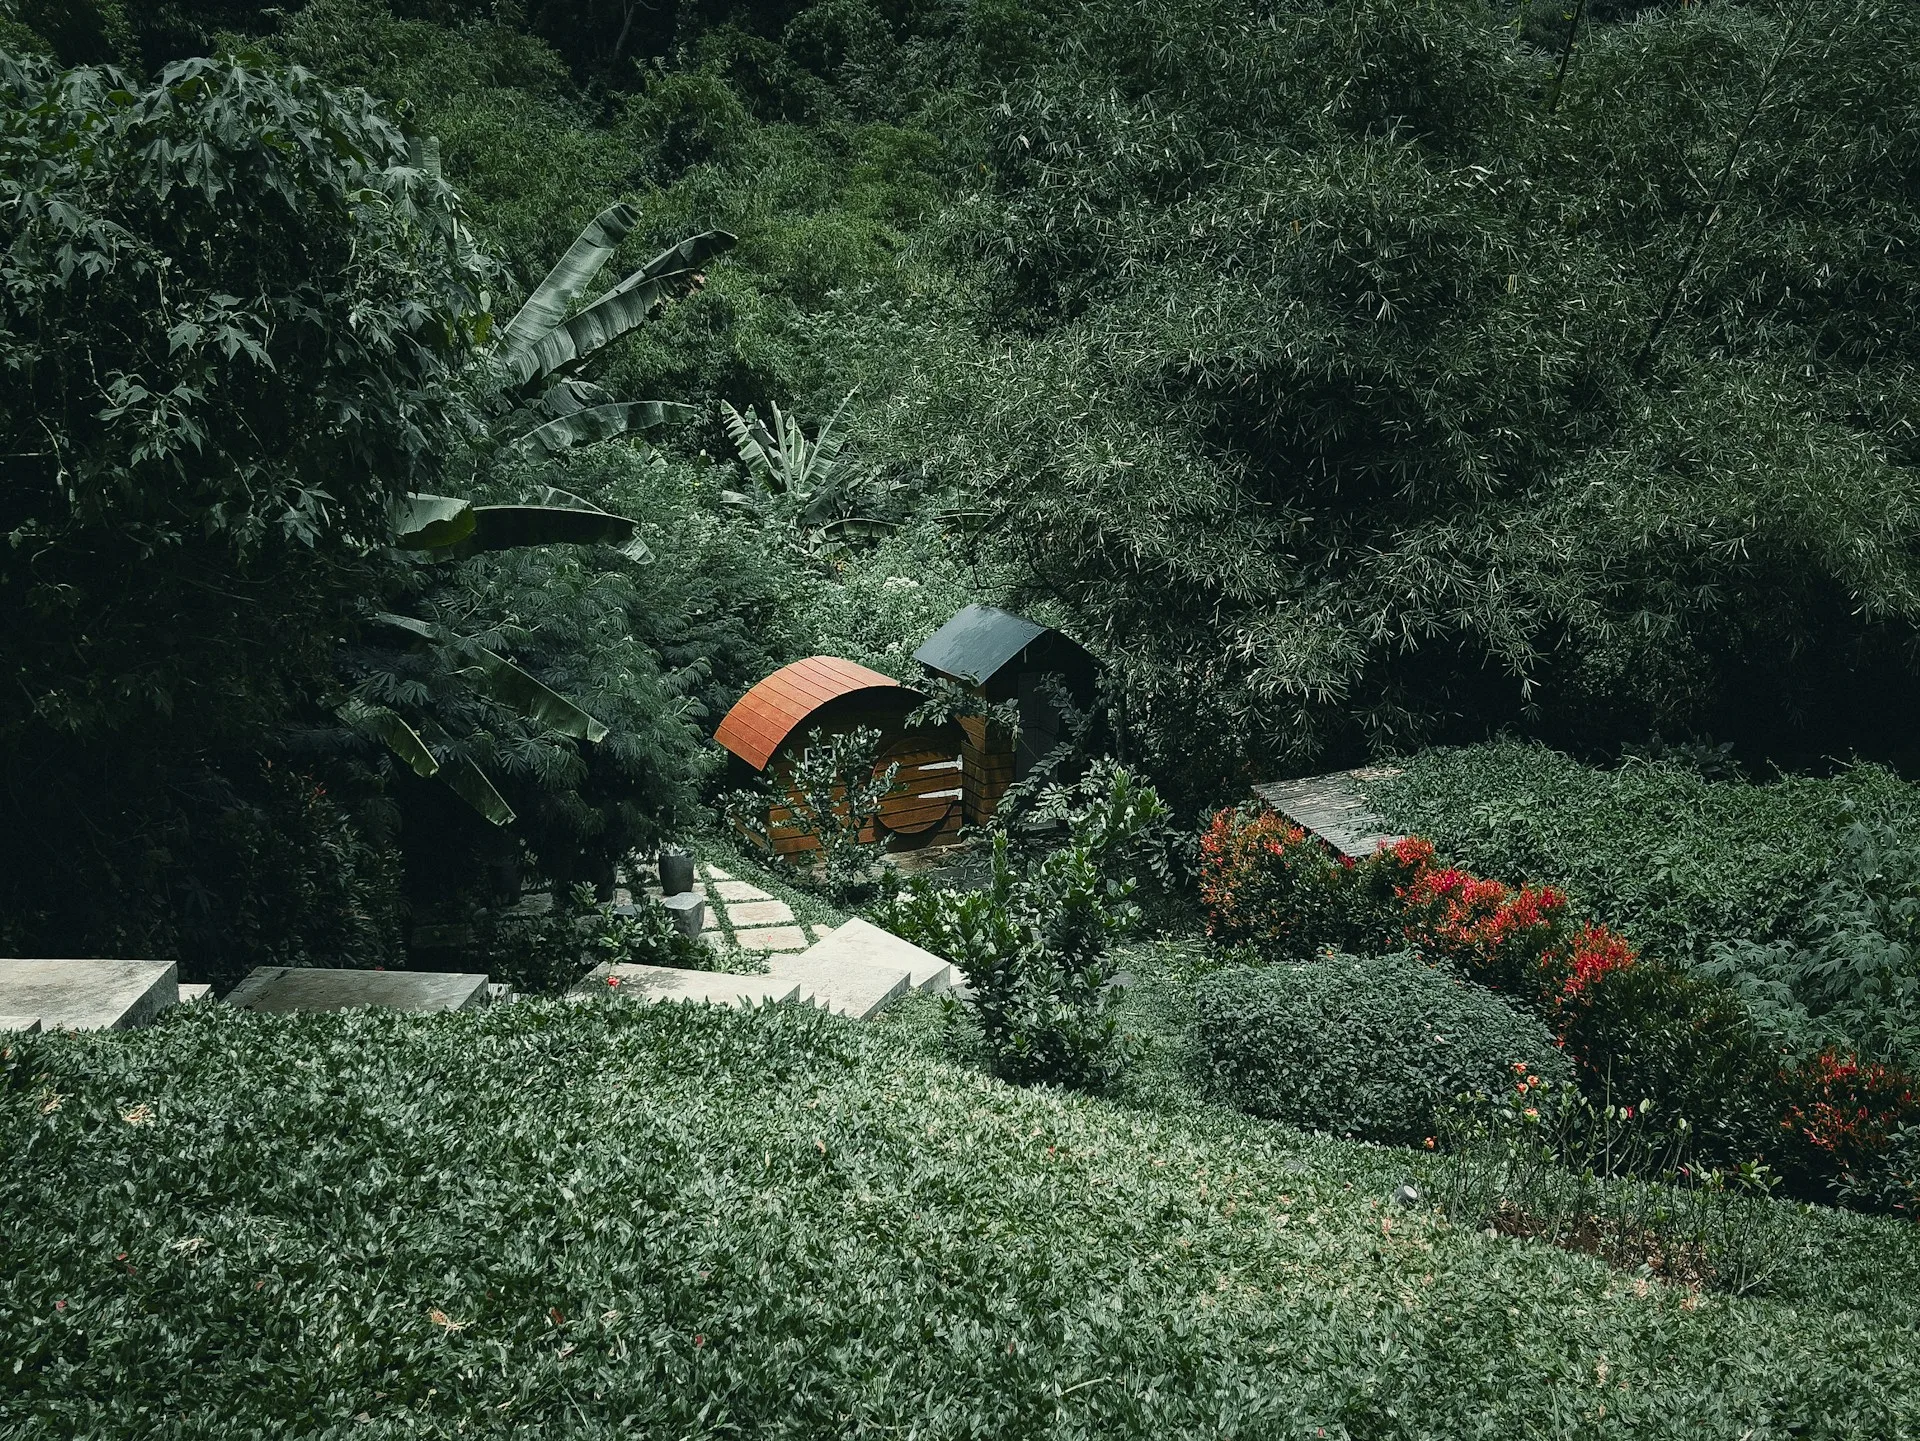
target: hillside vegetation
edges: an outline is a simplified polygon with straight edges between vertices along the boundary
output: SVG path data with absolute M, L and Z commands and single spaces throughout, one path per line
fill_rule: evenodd
M 926 1056 L 896 1032 L 783 1008 L 757 1014 L 551 1002 L 436 1018 L 177 1011 L 147 1032 L 13 1042 L 0 1095 L 9 1249 L 36 1264 L 0 1270 L 4 1352 L 23 1364 L 0 1383 L 0 1416 L 17 1436 L 220 1437 L 292 1426 L 310 1435 L 674 1435 L 1169 1436 L 1755 1435 L 1896 1436 L 1920 1424 L 1911 1382 L 1920 1261 L 1911 1226 L 1815 1212 L 1796 1223 L 1790 1259 L 1770 1299 L 1731 1300 L 1625 1276 L 1583 1257 L 1451 1229 L 1429 1211 L 1392 1208 L 1386 1194 L 1424 1164 L 1412 1154 L 1325 1141 L 1214 1110 L 1167 1117 L 1049 1090 L 1019 1090 Z

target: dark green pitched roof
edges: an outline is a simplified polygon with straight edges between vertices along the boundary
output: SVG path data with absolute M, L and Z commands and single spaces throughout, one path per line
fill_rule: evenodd
M 915 652 L 914 658 L 933 671 L 977 684 L 983 683 L 1035 641 L 1049 632 L 1049 628 L 1010 612 L 974 603 L 961 610 Z

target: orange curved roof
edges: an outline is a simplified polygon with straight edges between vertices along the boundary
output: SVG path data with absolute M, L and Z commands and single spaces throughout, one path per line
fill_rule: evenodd
M 917 701 L 919 693 L 880 673 L 837 657 L 815 656 L 786 665 L 756 684 L 730 709 L 715 733 L 716 742 L 757 769 L 763 769 L 789 735 L 823 705 L 848 695 L 867 690 L 897 691 Z

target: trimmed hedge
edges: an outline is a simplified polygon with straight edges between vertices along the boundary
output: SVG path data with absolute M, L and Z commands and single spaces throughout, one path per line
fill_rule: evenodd
M 1572 1070 L 1544 1025 L 1504 998 L 1405 953 L 1365 959 L 1336 954 L 1317 961 L 1257 969 L 1240 966 L 1203 979 L 1196 989 L 1197 1041 L 1213 1086 L 1226 1099 L 1252 1114 L 1345 1137 L 1416 1145 L 1435 1134 L 1439 1112 L 1463 1092 L 1503 1092 L 1518 1064 L 1550 1081 L 1572 1080 Z
M 1382 1210 L 1399 1180 L 1425 1183 L 1424 1156 L 1323 1142 L 1216 1108 L 1171 1120 L 1070 1093 L 1011 1087 L 917 1053 L 883 1029 L 789 1007 L 752 1014 L 618 1002 L 536 1002 L 428 1018 L 376 1012 L 277 1016 L 183 1007 L 147 1031 L 15 1040 L 0 1048 L 0 1357 L 0 1434 L 10 1438 L 493 1437 L 1211 1437 L 1634 1436 L 1859 1438 L 1920 1433 L 1920 1234 L 1910 1227 L 1827 1212 L 1785 1212 L 1796 1238 L 1773 1301 L 1703 1299 L 1659 1284 L 1635 1286 L 1590 1258 L 1456 1230 L 1428 1211 Z

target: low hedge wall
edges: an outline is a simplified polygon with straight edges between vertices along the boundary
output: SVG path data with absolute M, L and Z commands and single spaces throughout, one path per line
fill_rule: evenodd
M 1572 1079 L 1571 1067 L 1543 1023 L 1502 996 L 1404 953 L 1364 959 L 1337 954 L 1314 962 L 1231 968 L 1203 979 L 1196 988 L 1196 1035 L 1213 1087 L 1222 1098 L 1255 1115 L 1354 1138 L 1410 1145 L 1432 1140 L 1441 1110 L 1464 1092 L 1500 1093 L 1510 1086 L 1516 1067 L 1551 1081 Z

